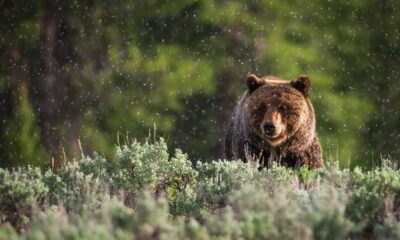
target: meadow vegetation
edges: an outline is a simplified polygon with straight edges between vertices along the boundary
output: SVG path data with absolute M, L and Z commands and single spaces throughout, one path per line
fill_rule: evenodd
M 67 162 L 57 170 L 26 167 L 14 169 L 0 169 L 0 239 L 278 239 L 400 239 L 400 174 L 398 168 L 386 161 L 380 166 L 368 171 L 357 168 L 353 170 L 339 168 L 337 163 L 326 162 L 325 169 L 310 170 L 305 166 L 297 170 L 275 166 L 270 169 L 259 170 L 255 164 L 247 164 L 240 161 L 216 161 L 192 164 L 187 155 L 178 149 L 172 154 L 168 153 L 167 143 L 162 139 L 149 143 L 134 142 L 118 147 L 115 159 L 108 159 L 96 153 L 91 157 L 83 155 L 79 160 Z

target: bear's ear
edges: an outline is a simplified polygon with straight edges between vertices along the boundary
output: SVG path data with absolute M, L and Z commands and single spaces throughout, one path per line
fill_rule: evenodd
M 305 97 L 308 97 L 310 91 L 311 83 L 311 82 L 308 76 L 304 75 L 303 75 L 298 78 L 298 79 L 291 81 L 291 85 L 296 89 L 302 93 Z
M 259 78 L 254 74 L 248 74 L 246 81 L 249 92 L 250 93 L 251 93 L 261 86 L 265 84 L 265 82 L 264 80 Z

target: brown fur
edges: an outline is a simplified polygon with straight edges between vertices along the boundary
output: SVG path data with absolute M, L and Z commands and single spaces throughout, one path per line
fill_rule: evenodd
M 308 77 L 302 76 L 293 81 L 286 81 L 270 76 L 259 78 L 251 73 L 247 78 L 247 83 L 248 89 L 241 98 L 235 110 L 227 132 L 225 147 L 226 159 L 240 159 L 245 162 L 254 161 L 258 161 L 264 167 L 270 167 L 274 161 L 281 165 L 297 168 L 304 164 L 308 164 L 310 168 L 318 168 L 323 166 L 322 154 L 320 144 L 315 131 L 315 116 L 313 107 L 308 98 L 310 87 L 310 81 Z M 267 132 L 263 126 L 268 123 L 274 124 L 273 133 Z

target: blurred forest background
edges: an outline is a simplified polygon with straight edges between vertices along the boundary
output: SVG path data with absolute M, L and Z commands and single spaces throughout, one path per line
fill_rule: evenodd
M 144 140 L 156 124 L 158 136 L 163 136 L 171 148 L 179 147 L 194 160 L 208 160 L 221 158 L 224 128 L 238 98 L 246 88 L 244 82 L 247 72 L 253 72 L 259 75 L 273 75 L 292 80 L 301 74 L 308 74 L 313 82 L 311 97 L 316 109 L 319 135 L 323 145 L 325 159 L 339 160 L 343 166 L 354 165 L 369 167 L 382 158 L 400 159 L 400 93 L 399 89 L 400 53 L 400 1 L 393 0 L 313 1 L 275 0 L 245 1 L 203 0 L 148 1 L 130 0 L 107 1 L 103 0 L 0 0 L 0 166 L 6 167 L 30 164 L 41 166 L 49 165 L 52 156 L 56 161 L 62 158 L 62 146 L 69 158 L 80 154 L 78 139 L 82 142 L 85 155 L 96 151 L 109 157 L 113 155 L 118 136 L 121 142 L 128 136 Z

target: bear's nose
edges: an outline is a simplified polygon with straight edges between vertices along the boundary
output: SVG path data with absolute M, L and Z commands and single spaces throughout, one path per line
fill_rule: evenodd
M 266 123 L 265 124 L 264 122 L 263 127 L 265 134 L 270 136 L 274 135 L 275 131 L 275 129 L 276 129 L 274 124 L 269 122 Z

